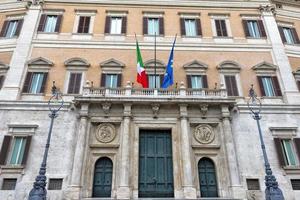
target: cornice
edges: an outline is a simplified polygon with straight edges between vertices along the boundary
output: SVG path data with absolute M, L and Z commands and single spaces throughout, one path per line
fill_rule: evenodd
M 272 0 L 273 3 L 278 3 L 288 5 L 300 6 L 300 1 L 296 0 Z

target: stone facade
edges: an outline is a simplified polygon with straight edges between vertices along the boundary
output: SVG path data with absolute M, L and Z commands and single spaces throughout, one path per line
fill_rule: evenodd
M 299 146 L 300 98 L 300 58 L 300 47 L 293 29 L 300 36 L 300 4 L 295 1 L 242 0 L 222 1 L 155 1 L 59 0 L 27 1 L 5 0 L 0 5 L 0 25 L 2 29 L 0 41 L 0 76 L 5 77 L 0 92 L 0 164 L 0 199 L 27 199 L 40 166 L 42 159 L 50 121 L 47 101 L 51 96 L 52 80 L 62 93 L 65 103 L 55 120 L 47 165 L 47 176 L 49 184 L 53 180 L 63 180 L 58 190 L 48 190 L 48 199 L 59 200 L 97 199 L 96 182 L 101 180 L 95 175 L 105 167 L 96 167 L 103 157 L 112 165 L 109 172 L 109 197 L 116 199 L 138 199 L 141 195 L 141 173 L 149 173 L 142 171 L 141 155 L 142 131 L 170 132 L 170 159 L 168 166 L 172 181 L 171 192 L 174 199 L 195 199 L 209 196 L 203 188 L 207 182 L 202 180 L 203 175 L 215 178 L 216 195 L 212 196 L 218 199 L 244 199 L 259 200 L 264 199 L 264 162 L 257 127 L 247 107 L 248 91 L 251 85 L 262 99 L 261 124 L 268 157 L 273 171 L 286 200 L 300 200 L 300 190 L 295 183 L 300 182 L 300 150 Z M 163 76 L 174 37 L 177 33 L 174 57 L 174 84 L 168 89 L 143 89 L 136 81 L 136 48 L 135 33 L 140 46 L 146 70 L 150 74 L 154 75 L 154 37 L 143 33 L 143 17 L 163 18 L 164 30 L 157 38 L 157 73 Z M 181 19 L 200 19 L 201 34 L 191 38 L 182 34 Z M 106 33 L 106 17 L 126 18 L 125 33 L 115 34 Z M 22 162 L 13 163 L 12 159 L 17 138 L 27 138 Z M 260 37 L 248 37 L 243 24 L 245 20 L 261 22 Z M 44 15 L 53 16 L 63 16 L 52 31 L 43 31 L 41 23 Z M 39 92 L 25 85 L 32 83 L 34 78 L 27 79 L 31 73 L 47 74 Z M 103 87 L 103 74 L 114 74 L 121 78 L 118 87 Z M 191 88 L 190 76 L 207 76 L 207 88 Z M 278 85 L 273 81 L 271 94 L 266 91 L 259 81 L 261 77 L 277 77 Z M 19 33 L 9 38 L 9 21 L 23 22 Z M 81 16 L 89 16 L 90 23 L 86 34 L 78 33 Z M 80 73 L 77 92 L 70 92 L 72 74 Z M 224 20 L 227 37 L 218 37 L 219 31 L 215 20 Z M 227 76 L 234 77 L 237 95 L 230 95 Z M 204 160 L 212 164 L 209 172 L 203 172 L 205 166 L 200 164 Z M 7 181 L 16 180 L 15 189 L 7 190 Z M 150 177 L 158 188 L 160 177 Z M 291 144 L 290 156 L 284 155 Z M 153 165 L 155 173 L 159 174 L 159 169 Z M 283 36 L 279 27 L 284 27 Z M 152 189 L 153 194 L 158 190 Z

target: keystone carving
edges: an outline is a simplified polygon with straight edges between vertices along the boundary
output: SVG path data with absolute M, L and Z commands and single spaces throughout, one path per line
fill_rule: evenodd
M 109 114 L 111 106 L 111 103 L 107 102 L 106 102 L 102 104 L 102 109 L 103 111 L 106 115 Z
M 153 117 L 156 118 L 157 118 L 157 117 L 159 113 L 160 105 L 158 104 L 153 104 L 151 105 L 152 107 Z
M 207 115 L 208 109 L 208 104 L 201 104 L 200 107 L 200 111 L 202 115 L 202 117 L 205 117 Z

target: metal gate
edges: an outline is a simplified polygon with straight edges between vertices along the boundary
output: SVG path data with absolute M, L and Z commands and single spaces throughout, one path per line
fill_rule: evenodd
M 105 157 L 103 157 L 98 160 L 95 165 L 94 177 L 93 190 L 93 197 L 111 197 L 112 177 L 113 166 L 112 162 L 109 158 Z
M 139 197 L 174 197 L 173 175 L 172 154 L 172 147 L 171 132 L 167 130 L 140 130 L 139 147 Z
M 199 175 L 200 187 L 201 197 L 218 197 L 218 192 L 216 178 L 215 167 L 213 161 L 208 158 L 203 158 L 199 161 L 198 166 L 198 171 Z

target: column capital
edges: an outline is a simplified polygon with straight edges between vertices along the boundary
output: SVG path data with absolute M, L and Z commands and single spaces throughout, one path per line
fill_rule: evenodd
M 180 116 L 181 119 L 187 118 L 188 116 L 188 111 L 187 110 L 188 104 L 179 104 Z
M 276 10 L 274 5 L 268 4 L 266 5 L 260 5 L 259 10 L 263 15 L 274 15 L 276 14 Z
M 84 117 L 88 117 L 89 103 L 83 103 L 82 102 L 81 107 L 79 111 L 79 116 L 80 118 Z
M 123 117 L 131 117 L 131 108 L 132 104 L 130 103 L 125 103 L 123 104 L 124 108 L 123 113 Z

